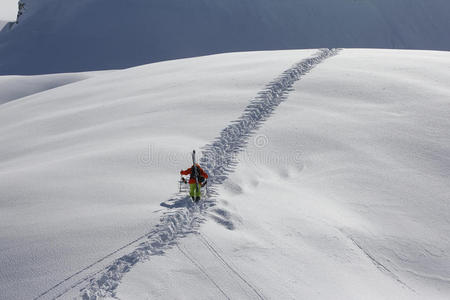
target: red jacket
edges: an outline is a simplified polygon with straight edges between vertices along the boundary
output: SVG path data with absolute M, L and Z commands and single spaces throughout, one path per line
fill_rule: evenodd
M 197 167 L 200 174 L 200 176 L 204 177 L 206 179 L 208 178 L 208 174 L 201 168 L 199 164 L 196 164 Z M 189 168 L 190 169 L 180 171 L 180 174 L 183 175 L 189 175 L 193 172 L 192 171 L 193 166 Z M 189 180 L 189 184 L 195 184 L 196 182 L 195 178 L 192 175 Z

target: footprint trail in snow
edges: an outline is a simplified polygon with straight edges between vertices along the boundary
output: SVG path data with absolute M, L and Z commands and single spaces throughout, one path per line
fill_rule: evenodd
M 287 95 L 292 89 L 293 84 L 326 59 L 338 54 L 339 49 L 321 49 L 315 55 L 300 62 L 284 72 L 277 78 L 268 84 L 246 108 L 241 116 L 221 131 L 220 135 L 210 144 L 203 147 L 201 163 L 210 175 L 209 184 L 209 197 L 197 205 L 178 207 L 174 209 L 168 209 L 162 216 L 158 225 L 150 232 L 136 239 L 70 276 L 39 295 L 34 299 L 58 299 L 75 288 L 81 287 L 81 295 L 84 300 L 97 299 L 97 297 L 115 296 L 115 291 L 124 275 L 137 263 L 147 260 L 153 255 L 162 253 L 177 244 L 177 240 L 191 233 L 198 233 L 198 228 L 205 219 L 204 214 L 209 208 L 215 205 L 216 188 L 226 180 L 237 163 L 235 158 L 246 146 L 250 138 L 255 132 L 270 116 L 274 112 L 278 105 L 287 99 Z M 259 298 L 264 298 L 260 291 L 219 256 L 216 258 L 220 260 Z M 178 195 L 174 201 L 179 202 L 183 200 L 184 195 Z

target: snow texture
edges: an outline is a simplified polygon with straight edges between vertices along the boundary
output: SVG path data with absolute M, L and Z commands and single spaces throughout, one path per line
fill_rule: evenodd
M 59 74 L 28 76 L 0 76 L 0 104 L 1 104 L 35 94 L 40 92 L 47 91 L 54 88 L 86 79 L 93 77 L 95 73 L 100 73 L 98 72 L 85 72 L 83 73 Z
M 215 187 L 226 180 L 234 165 L 233 157 L 244 148 L 250 136 L 257 128 L 274 110 L 285 98 L 286 94 L 293 84 L 317 65 L 327 58 L 336 54 L 338 50 L 322 50 L 315 56 L 299 63 L 287 70 L 278 78 L 269 84 L 266 88 L 245 110 L 244 114 L 233 124 L 224 129 L 216 140 L 203 151 L 202 163 L 205 167 L 205 171 L 211 176 L 208 200 L 202 201 L 200 205 L 196 205 L 184 208 L 175 212 L 169 210 L 163 217 L 155 230 L 145 236 L 148 240 L 141 243 L 137 249 L 117 260 L 95 279 L 91 280 L 91 283 L 83 295 L 83 299 L 94 299 L 99 296 L 104 297 L 110 295 L 114 296 L 114 292 L 124 273 L 128 272 L 132 266 L 152 255 L 161 254 L 163 250 L 175 243 L 177 239 L 195 231 L 203 219 L 201 216 L 207 209 L 215 204 L 214 194 L 216 196 Z M 184 200 L 185 196 L 179 199 L 175 199 L 175 202 Z
M 206 220 L 196 232 L 178 241 L 174 247 L 142 264 L 137 264 L 122 280 L 115 295 L 120 299 L 158 298 L 235 299 L 446 299 L 450 296 L 449 234 L 448 207 L 450 161 L 449 110 L 450 91 L 448 85 L 449 53 L 405 51 L 346 50 L 320 65 L 293 86 L 287 98 L 271 117 L 266 120 L 240 154 L 234 157 L 233 172 L 216 190 L 216 205 L 205 214 Z
M 448 299 L 450 293 L 448 180 L 450 172 L 449 74 L 450 58 L 448 52 L 343 49 L 233 53 L 158 63 L 125 70 L 91 74 L 67 74 L 23 78 L 58 82 L 64 78 L 84 79 L 46 90 L 44 85 L 32 94 L 0 104 L 0 144 L 0 172 L 0 299 L 94 298 L 98 295 L 123 299 L 185 298 L 276 299 L 297 298 L 314 299 Z M 194 206 L 184 194 L 174 194 L 179 169 L 189 166 L 192 148 L 202 149 L 201 162 L 212 176 L 209 198 Z M 20 77 L 7 77 L 10 82 L 20 84 Z
M 281 55 L 268 52 L 230 54 L 154 64 L 126 70 L 106 73 L 8 102 L 0 105 L 1 139 L 1 158 L 0 186 L 2 205 L 0 221 L 0 234 L 2 250 L 1 263 L 1 297 L 8 299 L 26 299 L 33 298 L 70 276 L 152 230 L 158 222 L 165 208 L 161 206 L 175 190 L 179 169 L 191 160 L 186 154 L 210 142 L 230 119 L 235 118 L 264 85 L 295 63 L 312 54 L 314 50 L 285 52 Z M 115 259 L 134 250 L 132 245 L 96 264 L 94 272 L 110 264 Z M 67 289 L 74 281 L 60 283 L 55 293 L 47 294 L 48 299 Z M 208 126 L 199 131 L 196 120 L 198 109 Z

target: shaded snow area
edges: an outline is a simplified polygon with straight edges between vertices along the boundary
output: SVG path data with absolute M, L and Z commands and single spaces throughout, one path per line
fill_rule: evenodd
M 24 4 L 17 24 L 0 32 L 0 75 L 24 75 L 116 69 L 165 60 L 219 53 L 254 50 L 305 49 L 324 47 L 369 48 L 396 48 L 442 50 L 450 50 L 450 1 L 446 0 L 273 0 L 189 0 L 135 0 L 131 1 L 115 0 L 21 0 Z
M 7 21 L 0 20 L 0 30 L 2 30 L 4 26 L 9 22 Z
M 22 80 L 45 79 L 46 85 L 54 81 L 51 89 L 40 88 L 0 104 L 0 257 L 0 299 L 94 299 L 98 296 L 123 299 L 448 299 L 450 295 L 450 209 L 448 201 L 450 193 L 450 90 L 449 85 L 450 55 L 447 51 L 345 50 L 301 50 L 233 53 L 156 63 L 119 71 L 23 77 L 0 77 L 0 81 L 20 85 Z M 208 197 L 194 205 L 184 192 L 178 192 L 179 170 L 190 166 L 190 151 L 198 149 L 201 163 L 211 176 Z M 0 99 L 11 93 L 0 88 Z
M 89 78 L 103 72 L 97 71 L 99 72 L 69 73 L 44 75 L 28 76 L 0 76 L 0 104 L 45 91 L 68 84 Z

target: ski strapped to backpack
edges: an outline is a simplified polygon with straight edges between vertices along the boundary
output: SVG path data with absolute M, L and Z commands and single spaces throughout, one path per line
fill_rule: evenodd
M 195 155 L 196 153 L 194 149 L 192 155 L 193 165 L 191 177 L 193 175 L 195 179 L 196 185 L 196 192 L 199 193 L 200 191 L 200 183 L 199 176 L 200 176 L 198 168 L 196 163 L 196 159 Z
M 179 192 L 187 191 L 182 186 L 190 184 L 190 194 L 194 193 L 195 197 L 191 195 L 194 201 L 200 200 L 200 195 L 202 191 L 201 187 L 205 187 L 205 191 L 204 196 L 208 195 L 207 180 L 208 175 L 204 171 L 198 164 L 196 161 L 195 150 L 193 150 L 192 155 L 192 167 L 185 171 L 181 170 L 180 173 L 182 175 L 179 182 Z M 189 181 L 182 176 L 184 175 L 190 175 Z M 194 192 L 195 189 L 195 194 Z

